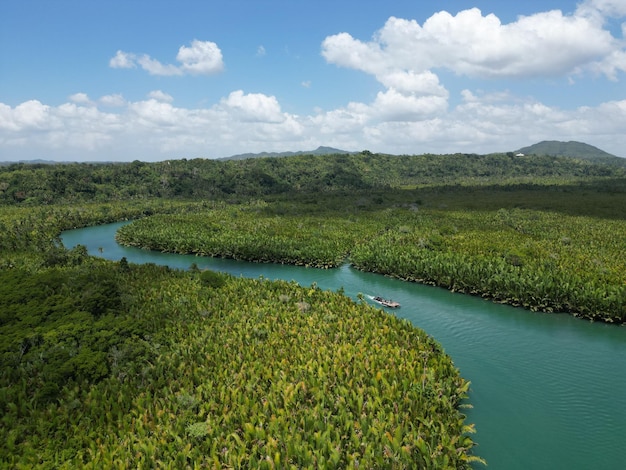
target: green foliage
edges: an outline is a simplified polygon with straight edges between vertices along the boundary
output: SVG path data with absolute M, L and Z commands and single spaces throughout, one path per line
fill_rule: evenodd
M 351 249 L 358 240 L 370 236 L 384 226 L 385 215 L 374 221 L 364 217 L 346 217 L 342 214 L 326 212 L 316 215 L 300 213 L 286 214 L 284 206 L 279 207 L 280 215 L 266 204 L 257 203 L 237 207 L 227 206 L 215 208 L 207 212 L 178 215 L 162 215 L 146 218 L 123 227 L 117 232 L 116 239 L 122 244 L 155 250 L 179 253 L 191 253 L 206 256 L 217 256 L 261 262 L 272 262 L 322 267 L 334 267 L 342 263 Z
M 90 263 L 79 268 L 53 268 L 34 273 L 21 270 L 0 270 L 0 326 L 2 330 L 0 349 L 1 386 L 6 387 L 15 382 L 24 384 L 24 399 L 34 399 L 36 404 L 56 399 L 59 392 L 69 383 L 96 382 L 107 376 L 111 369 L 106 355 L 112 347 L 123 348 L 126 341 L 136 341 L 132 336 L 133 330 L 141 325 L 130 325 L 123 314 L 122 287 L 120 278 L 117 272 L 99 264 Z M 137 349 L 135 356 L 142 353 Z
M 208 270 L 204 270 L 200 275 L 200 279 L 203 286 L 211 288 L 218 288 L 223 286 L 226 281 L 226 276 L 220 273 Z
M 195 199 L 203 198 L 236 199 L 267 196 L 297 192 L 318 193 L 432 186 L 446 184 L 481 185 L 489 184 L 542 183 L 560 184 L 592 178 L 624 178 L 626 166 L 619 157 L 609 161 L 589 161 L 543 155 L 516 157 L 512 154 L 477 155 L 473 154 L 392 156 L 365 151 L 359 154 L 309 155 L 297 155 L 281 158 L 257 158 L 223 161 L 197 159 L 191 160 L 182 159 L 153 163 L 142 162 L 99 164 L 81 163 L 46 165 L 14 164 L 0 167 L 0 204 L 33 206 L 43 204 L 127 201 L 160 198 Z
M 58 235 L 63 230 L 143 217 L 156 213 L 186 212 L 208 207 L 208 203 L 204 202 L 193 203 L 158 200 L 78 205 L 12 206 L 0 206 L 0 265 L 0 269 L 20 265 L 26 265 L 30 268 L 35 267 L 49 267 L 81 264 L 87 257 L 86 248 L 78 247 L 68 251 L 62 247 Z
M 439 285 L 457 291 L 474 294 L 534 310 L 565 312 L 591 319 L 620 322 L 626 321 L 626 286 L 623 275 L 626 270 L 626 259 L 623 254 L 626 243 L 626 221 L 560 215 L 552 213 L 518 209 L 508 210 L 502 209 L 496 212 L 423 210 L 416 214 L 399 214 L 400 223 L 413 226 L 413 231 L 390 230 L 367 243 L 361 244 L 352 252 L 351 259 L 354 265 L 362 269 L 395 276 L 403 279 Z M 441 230 L 445 226 L 455 226 L 455 231 Z
M 178 272 L 150 265 L 129 267 L 127 274 L 121 274 L 116 263 L 101 263 L 97 277 L 88 277 L 86 267 L 59 268 L 39 274 L 10 273 L 14 287 L 43 286 L 37 294 L 42 311 L 53 309 L 63 298 L 68 305 L 56 321 L 40 317 L 28 334 L 6 322 L 1 328 L 11 336 L 24 335 L 23 355 L 16 361 L 16 347 L 7 348 L 11 355 L 13 375 L 4 374 L 0 386 L 3 425 L 0 429 L 0 465 L 12 467 L 116 467 L 116 461 L 135 468 L 151 465 L 262 468 L 266 465 L 308 467 L 372 467 L 469 468 L 472 459 L 471 426 L 467 426 L 458 408 L 469 387 L 436 342 L 410 324 L 363 303 L 358 305 L 343 295 L 281 281 L 253 280 L 224 276 L 220 289 L 202 289 L 207 272 Z M 97 318 L 85 312 L 69 313 L 81 303 L 72 286 L 83 291 L 103 281 L 105 275 L 118 280 L 127 300 L 122 311 Z M 8 306 L 24 304 L 26 294 L 1 292 Z M 47 376 L 32 395 L 37 376 Z M 58 376 L 42 367 L 53 364 Z M 54 362 L 38 365 L 40 356 Z
M 120 240 L 133 245 L 171 251 L 330 267 L 349 259 L 360 268 L 547 311 L 565 310 L 588 318 L 624 322 L 626 192 L 623 168 L 553 157 L 501 155 L 387 156 L 365 151 L 358 155 L 302 156 L 223 162 L 200 160 L 121 164 L 15 165 L 0 168 L 0 467 L 10 468 L 236 467 L 240 468 L 466 468 L 480 459 L 472 455 L 472 429 L 458 409 L 469 387 L 436 342 L 407 323 L 338 294 L 281 282 L 242 279 L 196 269 L 184 272 L 153 266 L 106 262 L 90 258 L 83 247 L 65 251 L 56 238 L 61 230 L 126 219 L 142 219 L 119 232 Z
M 422 206 L 410 202 L 415 191 L 400 191 L 377 194 L 342 196 L 329 195 L 316 198 L 314 205 L 306 198 L 233 206 L 216 206 L 207 212 L 149 217 L 123 227 L 116 236 L 121 243 L 157 250 L 236 258 L 254 261 L 286 263 L 325 267 L 335 267 L 347 258 L 358 268 L 404 279 L 443 286 L 452 290 L 479 295 L 535 310 L 566 312 L 587 318 L 615 322 L 626 321 L 625 287 L 623 275 L 626 270 L 624 252 L 626 228 L 626 193 L 587 186 L 580 190 L 557 191 L 553 188 L 454 188 L 420 191 Z M 595 217 L 568 214 L 594 213 Z M 388 203 L 381 205 L 378 200 L 382 195 Z M 518 206 L 537 207 L 541 209 L 523 209 Z

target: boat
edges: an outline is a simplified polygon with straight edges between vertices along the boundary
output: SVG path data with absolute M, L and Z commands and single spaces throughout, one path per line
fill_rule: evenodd
M 385 299 L 379 296 L 375 296 L 370 298 L 377 303 L 386 307 L 395 308 L 401 307 L 399 303 L 389 299 Z

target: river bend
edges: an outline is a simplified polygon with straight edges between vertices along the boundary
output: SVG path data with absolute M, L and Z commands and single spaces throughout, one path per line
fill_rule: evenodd
M 474 409 L 467 410 L 468 422 L 475 423 L 477 432 L 473 437 L 478 444 L 474 452 L 487 460 L 488 468 L 510 470 L 522 469 L 617 470 L 626 468 L 626 328 L 581 320 L 567 315 L 535 313 L 434 287 L 405 282 L 355 270 L 347 265 L 331 270 L 167 254 L 119 246 L 113 236 L 122 223 L 118 223 L 63 232 L 61 238 L 68 249 L 79 244 L 86 246 L 90 254 L 114 260 L 126 257 L 129 262 L 162 264 L 187 270 L 194 262 L 200 267 L 252 278 L 293 280 L 306 287 L 314 283 L 324 289 L 336 290 L 343 288 L 345 294 L 356 299 L 358 294 L 383 296 L 400 302 L 402 307 L 393 313 L 412 322 L 435 338 L 452 358 L 464 377 L 472 382 L 469 396 Z

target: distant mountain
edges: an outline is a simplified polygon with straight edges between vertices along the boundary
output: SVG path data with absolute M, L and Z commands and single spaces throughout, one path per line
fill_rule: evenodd
M 48 164 L 52 165 L 62 163 L 60 162 L 51 160 L 35 159 L 34 160 L 30 160 L 8 161 L 4 161 L 0 162 L 0 165 L 9 165 L 17 163 L 32 164 Z
M 566 142 L 558 141 L 543 141 L 533 145 L 519 149 L 516 153 L 522 153 L 526 155 L 544 155 L 569 157 L 605 163 L 615 163 L 624 164 L 626 159 L 615 156 L 589 144 L 573 141 Z
M 356 153 L 330 147 L 320 146 L 316 150 L 308 151 L 300 151 L 272 152 L 250 153 L 240 154 L 219 159 L 222 160 L 240 160 L 253 158 L 274 157 L 284 157 L 296 155 L 318 155 L 341 154 L 345 154 Z

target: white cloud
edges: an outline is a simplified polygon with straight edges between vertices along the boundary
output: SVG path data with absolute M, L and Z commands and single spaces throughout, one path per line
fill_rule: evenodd
M 625 0 L 586 0 L 570 16 L 556 10 L 521 17 L 505 25 L 493 14 L 484 15 L 476 7 L 453 15 L 444 11 L 434 14 L 421 25 L 416 21 L 392 17 L 366 43 L 344 32 L 326 38 L 322 44 L 322 55 L 329 63 L 358 70 L 373 76 L 384 88 L 370 104 L 350 103 L 341 109 L 318 114 L 314 121 L 323 130 L 339 129 L 341 136 L 350 135 L 351 141 L 359 141 L 364 146 L 402 153 L 420 153 L 420 144 L 428 145 L 428 151 L 491 151 L 513 149 L 542 139 L 553 139 L 597 141 L 602 138 L 616 151 L 615 142 L 625 139 L 610 131 L 605 138 L 588 116 L 592 115 L 601 122 L 611 119 L 613 124 L 626 122 L 618 106 L 602 106 L 593 110 L 564 111 L 532 100 L 516 97 L 506 90 L 487 93 L 465 89 L 461 92 L 462 104 L 448 110 L 449 92 L 437 74 L 437 70 L 446 69 L 458 76 L 487 79 L 573 77 L 589 73 L 615 80 L 626 70 L 626 51 L 624 42 L 604 28 L 604 20 L 611 15 L 618 17 L 626 12 Z
M 88 105 L 92 105 L 94 104 L 89 98 L 87 94 L 83 93 L 78 93 L 74 94 L 69 97 L 70 101 L 75 102 L 73 103 Z
M 596 22 L 582 14 L 566 15 L 556 10 L 521 17 L 515 22 L 504 24 L 493 14 L 483 15 L 479 9 L 474 8 L 460 12 L 454 16 L 444 11 L 434 14 L 421 25 L 415 21 L 391 17 L 369 42 L 362 42 L 345 33 L 327 37 L 322 44 L 322 54 L 328 62 L 341 66 L 357 69 L 376 76 L 381 81 L 388 74 L 398 70 L 417 74 L 443 67 L 460 75 L 485 78 L 512 77 L 545 77 L 569 75 L 592 68 L 624 47 Z
M 350 34 L 344 32 L 325 38 L 322 44 L 322 54 L 327 61 L 338 65 L 363 71 L 371 74 L 376 75 L 378 71 L 383 71 L 388 67 L 385 63 L 387 58 L 383 50 L 381 50 L 381 44 L 375 41 L 368 43 L 364 43 L 353 38 Z
M 0 129 L 17 132 L 41 129 L 41 130 L 54 127 L 50 114 L 50 107 L 41 103 L 37 100 L 29 100 L 18 105 L 14 108 L 3 104 L 0 108 Z
M 177 60 L 182 63 L 181 70 L 194 74 L 203 74 L 207 75 L 217 73 L 223 71 L 223 60 L 221 51 L 215 42 L 194 40 L 190 47 L 181 46 L 177 55 Z
M 109 62 L 109 66 L 113 68 L 134 68 L 138 65 L 147 72 L 152 75 L 167 76 L 175 76 L 187 73 L 195 75 L 209 75 L 221 72 L 224 67 L 222 53 L 216 43 L 209 41 L 205 41 L 193 40 L 190 47 L 184 46 L 180 46 L 176 59 L 182 65 L 178 66 L 171 64 L 164 64 L 146 54 L 139 55 L 118 50 L 116 54 Z
M 585 0 L 578 6 L 577 13 L 580 15 L 601 19 L 606 17 L 613 18 L 621 18 L 626 17 L 626 2 L 623 0 Z
M 266 50 L 264 46 L 262 45 L 260 45 L 257 49 L 257 53 L 255 54 L 259 57 L 262 57 L 266 55 Z
M 281 111 L 280 105 L 274 96 L 267 96 L 263 94 L 246 94 L 240 89 L 229 94 L 229 96 L 221 101 L 222 106 L 240 117 L 243 121 L 262 122 L 275 123 L 284 121 L 285 117 Z
M 378 119 L 384 121 L 415 121 L 420 120 L 443 113 L 447 107 L 447 98 L 435 95 L 417 96 L 413 94 L 404 94 L 399 92 L 393 88 L 383 92 L 379 92 L 372 106 Z
M 105 144 L 112 139 L 119 130 L 119 115 L 103 113 L 94 106 L 81 106 L 74 103 L 66 103 L 56 107 L 47 106 L 35 100 L 31 100 L 12 108 L 0 104 L 0 145 L 6 150 L 11 150 L 13 154 L 27 158 L 36 158 L 47 155 L 63 158 L 77 150 L 81 152 L 100 152 Z
M 173 101 L 173 97 L 170 95 L 160 90 L 153 90 L 155 91 L 151 91 L 148 95 L 150 99 L 151 98 L 157 101 L 169 103 Z
M 147 55 L 142 55 L 135 60 L 145 71 L 152 75 L 165 76 L 174 76 L 183 74 L 182 70 L 176 66 L 171 64 L 163 64 L 157 60 L 153 59 Z
M 110 95 L 106 95 L 101 97 L 98 101 L 105 106 L 112 107 L 122 107 L 127 103 L 121 94 L 112 94 Z
M 626 50 L 616 50 L 605 58 L 605 59 L 596 63 L 589 69 L 596 71 L 596 73 L 606 75 L 611 81 L 616 81 L 620 72 L 626 71 Z
M 369 104 L 353 102 L 344 107 L 306 116 L 298 116 L 283 112 L 276 98 L 261 94 L 247 94 L 240 90 L 231 93 L 210 107 L 193 109 L 174 106 L 166 93 L 157 90 L 147 99 L 128 103 L 114 112 L 70 102 L 57 106 L 49 106 L 34 100 L 13 107 L 0 103 L 0 150 L 5 159 L 46 158 L 88 160 L 159 160 L 182 157 L 221 157 L 246 152 L 294 150 L 306 150 L 325 145 L 351 150 L 368 150 L 401 154 L 508 151 L 542 140 L 575 140 L 584 141 L 615 154 L 626 156 L 626 100 L 609 101 L 597 106 L 563 110 L 537 101 L 520 99 L 507 93 L 485 93 L 463 90 L 461 104 L 451 109 L 446 108 L 447 100 L 433 95 L 408 95 L 391 88 L 381 93 Z M 95 102 L 104 103 L 104 97 Z
M 115 56 L 109 60 L 109 66 L 112 68 L 132 68 L 136 67 L 136 58 L 134 54 L 131 54 L 118 50 Z
M 185 115 L 185 110 L 176 108 L 169 103 L 160 101 L 152 98 L 145 101 L 134 102 L 129 105 L 130 117 L 130 121 L 134 124 L 146 128 L 156 128 L 164 131 L 168 131 L 168 127 L 175 127 L 184 123 Z
M 402 93 L 421 95 L 433 95 L 445 98 L 448 98 L 448 91 L 441 85 L 437 76 L 430 71 L 426 71 L 419 73 L 412 71 L 395 70 L 379 76 L 379 81 L 388 88 L 392 88 Z

